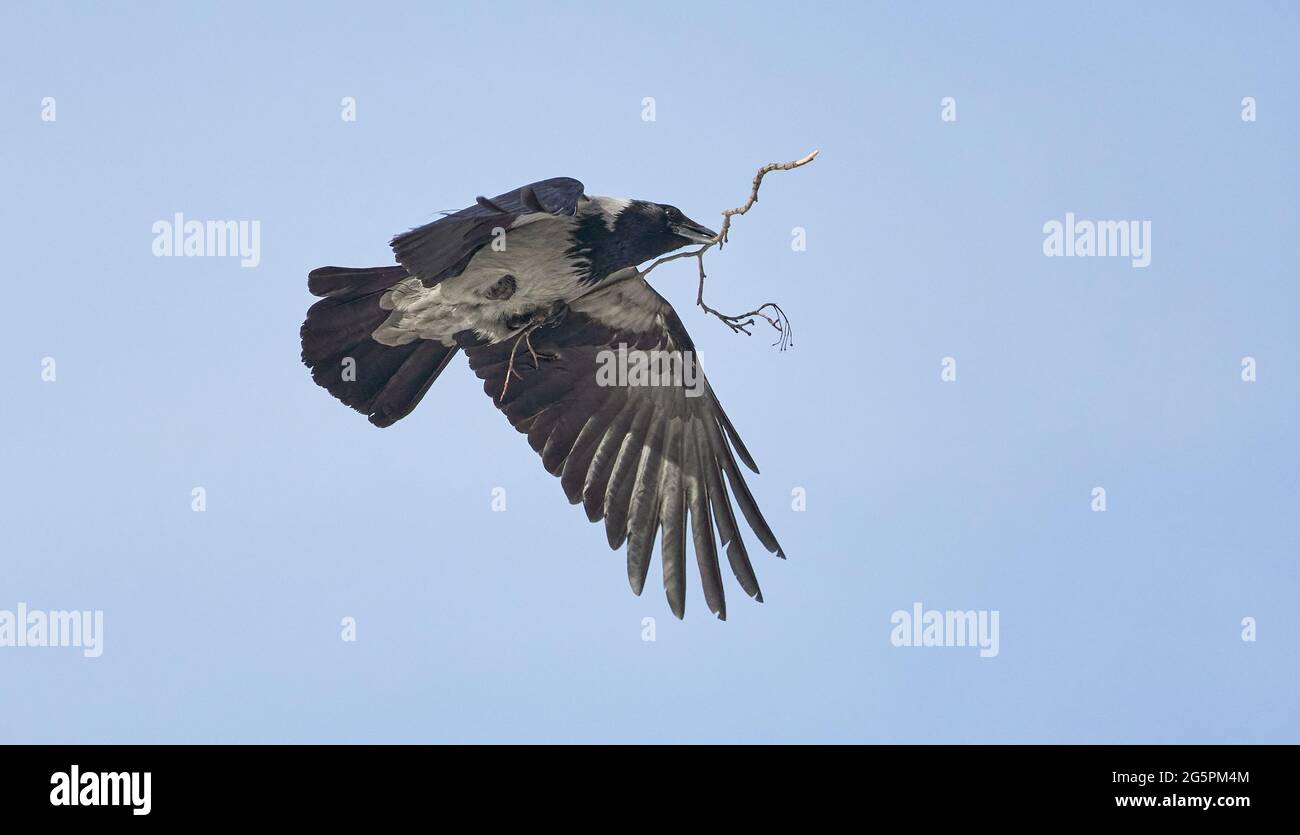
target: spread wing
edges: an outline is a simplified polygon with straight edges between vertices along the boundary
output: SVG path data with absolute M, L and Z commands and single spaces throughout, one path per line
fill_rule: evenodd
M 479 344 L 463 335 L 461 344 L 487 393 L 541 456 L 546 470 L 559 477 L 570 503 L 582 503 L 591 522 L 604 520 L 610 548 L 619 549 L 626 541 L 628 578 L 638 596 L 646 580 L 656 533 L 660 534 L 664 587 L 673 613 L 681 619 L 685 607 L 687 518 L 708 608 L 725 620 L 725 602 L 714 529 L 737 580 L 748 596 L 763 600 L 733 511 L 732 498 L 763 546 L 783 559 L 784 554 L 760 512 L 737 466 L 736 455 L 755 473 L 759 470 L 700 372 L 693 383 L 690 374 L 661 374 L 658 385 L 628 384 L 635 376 L 620 379 L 616 371 L 622 345 L 623 355 L 695 357 L 694 346 L 673 308 L 632 269 L 627 278 L 608 283 L 573 303 L 562 322 L 530 333 L 531 348 L 512 337 L 496 344 Z M 534 368 L 532 353 L 552 355 Z M 515 374 L 505 386 L 513 348 Z
M 560 177 L 536 182 L 492 198 L 479 197 L 477 204 L 395 237 L 390 243 L 398 262 L 427 286 L 432 286 L 447 278 L 459 275 L 477 251 L 492 240 L 493 228 L 508 229 L 526 215 L 573 215 L 584 190 L 583 184 L 576 179 Z

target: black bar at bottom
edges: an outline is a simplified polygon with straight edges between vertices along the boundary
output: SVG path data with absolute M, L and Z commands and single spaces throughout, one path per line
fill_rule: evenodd
M 103 820 L 253 821 L 288 817 L 329 821 L 379 819 L 398 813 L 470 814 L 472 820 L 555 815 L 557 820 L 620 807 L 643 823 L 659 819 L 681 823 L 715 809 L 727 815 L 748 810 L 768 815 L 843 810 L 861 816 L 892 809 L 932 817 L 997 814 L 1008 819 L 1075 816 L 1180 820 L 1190 814 L 1225 823 L 1258 809 L 1285 810 L 1281 796 L 1295 776 L 1295 746 L 1022 746 L 662 747 L 280 746 L 226 746 L 9 746 L 0 757 L 0 798 L 5 812 L 87 823 Z

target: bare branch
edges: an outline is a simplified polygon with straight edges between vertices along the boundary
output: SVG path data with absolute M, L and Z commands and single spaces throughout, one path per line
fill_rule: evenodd
M 640 274 L 644 277 L 661 264 L 689 257 L 697 258 L 699 266 L 699 283 L 697 295 L 697 304 L 705 313 L 716 316 L 735 332 L 752 335 L 749 327 L 755 324 L 755 319 L 762 319 L 779 332 L 778 342 L 773 343 L 783 350 L 792 345 L 792 331 L 789 320 L 779 305 L 772 302 L 768 302 L 749 312 L 737 315 L 724 314 L 709 306 L 703 299 L 705 278 L 704 255 L 713 246 L 722 247 L 728 240 L 732 217 L 747 213 L 757 202 L 762 181 L 768 172 L 792 170 L 814 161 L 820 151 L 815 150 L 798 160 L 785 163 L 771 163 L 759 168 L 753 180 L 751 192 L 747 201 L 743 206 L 723 211 L 723 224 L 716 237 L 696 250 L 676 253 L 656 260 Z
M 720 246 L 727 243 L 732 217 L 747 213 L 757 201 L 762 180 L 765 175 L 772 171 L 783 171 L 795 169 L 811 162 L 817 157 L 819 150 L 815 150 L 797 161 L 784 163 L 771 163 L 760 168 L 753 179 L 752 189 L 748 201 L 741 207 L 734 208 L 723 212 L 724 221 L 717 237 Z
M 661 264 L 689 257 L 696 257 L 700 256 L 710 248 L 715 245 L 716 242 L 704 245 L 701 249 L 693 251 L 681 252 L 659 258 L 639 274 L 644 278 L 647 275 L 655 268 Z
M 778 340 L 772 344 L 783 351 L 792 345 L 792 327 L 788 318 L 781 307 L 777 303 L 768 302 L 751 311 L 737 315 L 730 315 L 721 313 L 703 301 L 704 282 L 706 278 L 703 260 L 703 250 L 697 253 L 699 264 L 699 284 L 697 294 L 697 304 L 708 314 L 715 315 L 736 333 L 743 333 L 748 336 L 753 334 L 748 328 L 753 325 L 756 317 L 762 319 L 779 332 Z

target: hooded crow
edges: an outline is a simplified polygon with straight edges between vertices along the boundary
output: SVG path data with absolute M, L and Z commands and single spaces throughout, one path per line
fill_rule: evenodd
M 638 596 L 647 578 L 654 541 L 659 538 L 665 591 L 673 613 L 681 619 L 685 607 L 687 518 L 707 606 L 722 620 L 726 611 L 716 540 L 720 540 L 734 575 L 747 595 L 763 600 L 733 509 L 732 498 L 763 547 L 783 558 L 783 552 L 748 489 L 736 458 L 757 474 L 756 465 L 702 374 L 697 389 L 688 389 L 678 374 L 668 385 L 636 385 L 624 374 L 615 385 L 600 371 L 603 360 L 633 352 L 694 358 L 694 346 L 676 312 L 644 279 L 636 266 L 689 244 L 714 242 L 716 234 L 667 204 L 585 195 L 582 182 L 556 177 L 501 194 L 395 237 L 391 243 L 398 265 L 372 268 L 321 267 L 309 273 L 308 290 L 321 298 L 309 310 L 301 329 L 302 357 L 317 384 L 382 428 L 407 416 L 458 351 L 463 350 L 489 396 L 540 456 L 547 471 L 558 477 L 571 504 L 582 504 L 591 522 L 604 521 L 610 548 L 626 546 L 628 578 Z

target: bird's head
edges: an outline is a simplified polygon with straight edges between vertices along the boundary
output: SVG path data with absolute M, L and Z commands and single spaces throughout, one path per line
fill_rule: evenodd
M 693 244 L 702 244 L 711 243 L 717 237 L 715 232 L 685 216 L 680 210 L 673 206 L 661 204 L 651 204 L 662 216 L 662 221 L 667 232 L 679 241 L 673 248 Z
M 687 245 L 712 243 L 716 236 L 715 232 L 687 217 L 675 206 L 640 200 L 629 200 L 621 206 L 613 223 L 613 227 L 622 244 L 637 255 L 635 263 L 642 259 L 657 257 Z
M 689 245 L 713 243 L 717 233 L 688 218 L 674 206 L 641 200 L 601 197 L 590 198 L 592 208 L 580 220 L 575 236 L 576 249 L 590 260 L 593 276 L 602 277 L 624 268 L 642 263 Z

